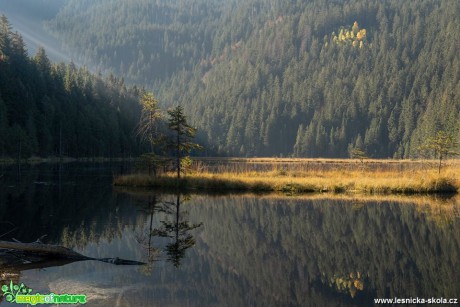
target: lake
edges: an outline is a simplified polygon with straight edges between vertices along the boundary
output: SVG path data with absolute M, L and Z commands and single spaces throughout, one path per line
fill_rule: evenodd
M 458 198 L 394 197 L 390 199 L 341 197 L 336 199 L 326 195 L 294 197 L 275 195 L 209 195 L 114 188 L 111 184 L 113 176 L 130 171 L 129 165 L 104 163 L 68 163 L 31 165 L 0 167 L 0 240 L 16 239 L 23 242 L 32 242 L 43 235 L 45 243 L 62 244 L 88 256 L 97 258 L 114 257 L 145 262 L 143 266 L 117 265 L 91 260 L 27 270 L 0 269 L 2 283 L 23 283 L 35 293 L 86 294 L 89 306 L 372 306 L 375 298 L 460 298 L 460 211 Z M 1 306 L 14 306 L 1 297 Z

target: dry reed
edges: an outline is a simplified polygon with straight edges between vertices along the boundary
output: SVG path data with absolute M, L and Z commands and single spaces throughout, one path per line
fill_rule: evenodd
M 450 160 L 439 175 L 436 169 L 436 164 L 432 161 L 412 161 L 370 160 L 363 162 L 354 160 L 298 159 L 277 161 L 272 159 L 243 159 L 233 160 L 227 159 L 224 164 L 218 160 L 196 160 L 190 174 L 178 181 L 173 174 L 165 174 L 160 177 L 154 177 L 138 174 L 116 177 L 114 185 L 127 186 L 160 187 L 178 187 L 196 190 L 273 192 L 279 192 L 297 194 L 316 192 L 386 194 L 416 194 L 455 193 L 460 190 L 460 163 L 456 160 Z

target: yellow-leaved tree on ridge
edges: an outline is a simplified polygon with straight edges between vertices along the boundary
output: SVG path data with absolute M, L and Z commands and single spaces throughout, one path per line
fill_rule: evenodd
M 356 20 L 350 30 L 344 27 L 341 28 L 338 35 L 334 31 L 332 34 L 332 39 L 334 43 L 339 44 L 350 44 L 355 47 L 363 48 L 367 34 L 366 29 L 360 29 L 357 21 Z

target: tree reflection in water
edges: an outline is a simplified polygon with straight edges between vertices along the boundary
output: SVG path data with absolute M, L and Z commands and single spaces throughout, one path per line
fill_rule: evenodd
M 136 234 L 136 240 L 147 252 L 147 265 L 141 270 L 146 274 L 150 274 L 152 270 L 153 263 L 158 260 L 161 251 L 152 244 L 153 221 L 155 213 L 161 211 L 161 202 L 157 195 L 149 195 L 146 202 L 142 201 L 141 207 L 142 207 L 141 211 L 147 214 L 150 218 L 149 225 L 149 229 L 147 233 L 143 232 L 142 231 Z
M 181 203 L 190 200 L 190 196 L 182 196 L 176 193 L 174 202 L 163 201 L 156 195 L 148 196 L 148 200 L 143 207 L 142 211 L 148 213 L 150 218 L 149 225 L 149 229 L 147 235 L 141 234 L 137 236 L 137 240 L 147 251 L 149 265 L 147 270 L 151 270 L 153 262 L 161 260 L 162 252 L 166 252 L 166 260 L 172 263 L 175 267 L 179 267 L 186 254 L 186 250 L 195 245 L 196 241 L 190 231 L 201 227 L 204 223 L 192 224 L 187 220 L 188 211 L 181 211 Z M 169 239 L 163 249 L 157 247 L 152 243 L 153 237 L 165 238 Z M 163 214 L 159 222 L 159 227 L 153 229 L 154 221 L 154 217 L 155 213 Z

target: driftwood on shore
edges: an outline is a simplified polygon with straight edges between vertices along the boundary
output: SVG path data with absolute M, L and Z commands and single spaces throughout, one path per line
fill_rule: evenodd
M 136 261 L 126 260 L 117 258 L 96 258 L 88 257 L 63 246 L 48 244 L 44 244 L 37 240 L 36 242 L 28 243 L 5 241 L 0 241 L 0 268 L 6 269 L 9 268 L 13 268 L 20 271 L 30 269 L 64 265 L 72 262 L 88 260 L 93 260 L 105 262 L 117 265 L 144 265 L 145 263 Z

